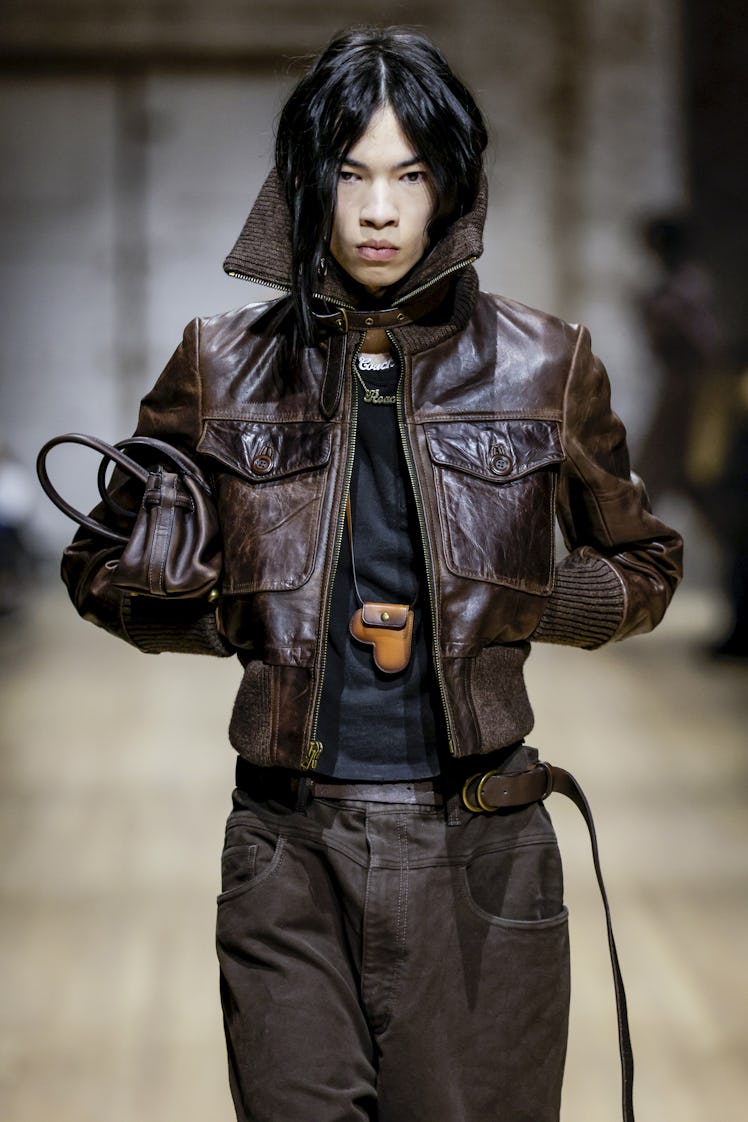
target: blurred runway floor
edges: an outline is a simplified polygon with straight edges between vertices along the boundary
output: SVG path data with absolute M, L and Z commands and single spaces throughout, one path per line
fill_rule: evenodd
M 0 637 L 2 740 L 0 747 L 0 967 L 0 1118 L 10 1122 L 221 1122 L 233 1118 L 226 1082 L 213 936 L 220 849 L 234 762 L 224 734 L 240 668 L 233 662 L 174 656 L 144 657 L 77 619 L 58 585 L 41 593 L 20 628 L 3 621 Z M 528 670 L 538 723 L 532 739 L 544 756 L 573 770 L 583 783 L 595 813 L 630 1007 L 637 1066 L 637 1122 L 740 1122 L 748 1095 L 748 981 L 745 966 L 748 926 L 748 667 L 713 663 L 702 655 L 703 644 L 719 632 L 719 604 L 684 589 L 659 632 L 597 653 L 536 647 Z M 563 1122 L 616 1122 L 620 1117 L 614 1007 L 603 922 L 584 826 L 575 809 L 558 796 L 550 803 L 565 858 L 574 954 L 572 1024 Z

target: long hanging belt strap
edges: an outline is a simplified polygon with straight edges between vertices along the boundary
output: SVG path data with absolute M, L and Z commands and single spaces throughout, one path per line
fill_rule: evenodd
M 604 908 L 609 949 L 613 975 L 617 1014 L 622 1083 L 622 1115 L 624 1122 L 634 1122 L 633 1089 L 634 1062 L 630 1034 L 626 996 L 615 941 L 609 904 L 601 870 L 597 838 L 591 810 L 586 797 L 575 777 L 563 769 L 549 764 L 553 782 L 553 790 L 566 796 L 576 805 L 585 820 L 590 838 L 594 868 Z
M 470 811 L 488 812 L 505 807 L 520 805 L 544 799 L 552 792 L 563 794 L 573 802 L 583 816 L 589 832 L 594 867 L 604 909 L 615 993 L 622 1081 L 622 1122 L 634 1122 L 633 1093 L 634 1064 L 625 991 L 615 941 L 609 904 L 601 870 L 597 838 L 591 809 L 585 795 L 575 777 L 563 768 L 541 762 L 529 771 L 509 775 L 491 771 L 469 778 L 463 789 L 463 801 Z

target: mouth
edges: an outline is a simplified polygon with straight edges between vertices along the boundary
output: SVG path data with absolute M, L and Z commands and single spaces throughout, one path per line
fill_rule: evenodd
M 397 247 L 386 241 L 370 240 L 356 247 L 358 255 L 364 259 L 374 262 L 385 262 L 394 258 L 400 250 Z

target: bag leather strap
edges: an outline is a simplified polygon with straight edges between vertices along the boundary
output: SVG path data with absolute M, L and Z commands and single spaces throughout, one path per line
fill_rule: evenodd
M 97 482 L 100 495 L 109 507 L 118 514 L 132 520 L 136 512 L 128 510 L 117 503 L 107 491 L 105 475 L 110 462 L 114 462 L 128 474 L 145 486 L 149 480 L 150 471 L 126 453 L 124 449 L 135 446 L 147 448 L 169 461 L 182 473 L 191 477 L 207 495 L 211 497 L 211 489 L 191 459 L 175 447 L 155 437 L 133 436 L 122 440 L 113 445 L 97 437 L 79 433 L 66 433 L 50 439 L 39 452 L 36 465 L 37 474 L 43 489 L 52 502 L 72 520 L 102 537 L 120 543 L 127 543 L 129 535 L 116 531 L 86 514 L 79 511 L 61 496 L 50 480 L 46 464 L 48 454 L 54 447 L 64 444 L 76 444 L 88 447 L 100 453 L 103 458 L 98 470 Z
M 516 774 L 489 772 L 470 777 L 463 787 L 463 803 L 470 810 L 478 813 L 545 800 L 553 791 L 562 794 L 573 802 L 584 818 L 589 833 L 594 869 L 603 904 L 616 1001 L 619 1046 L 622 1080 L 622 1122 L 634 1122 L 633 1093 L 634 1066 L 625 990 L 613 931 L 611 913 L 602 874 L 597 837 L 592 814 L 587 798 L 575 777 L 563 768 L 543 762 L 528 771 Z

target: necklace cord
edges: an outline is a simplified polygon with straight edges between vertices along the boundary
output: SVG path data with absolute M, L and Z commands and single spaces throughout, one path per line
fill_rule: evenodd
M 364 606 L 364 601 L 360 593 L 357 580 L 353 542 L 352 516 L 351 511 L 350 496 L 346 501 L 346 521 L 348 534 L 351 562 L 352 580 L 355 593 L 360 605 Z

